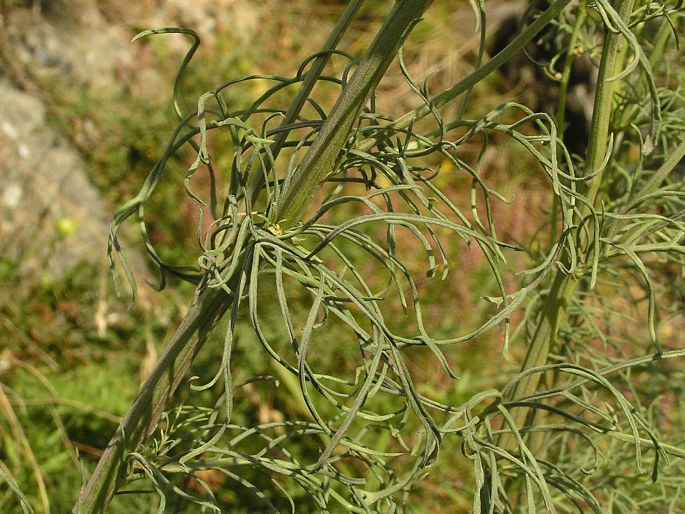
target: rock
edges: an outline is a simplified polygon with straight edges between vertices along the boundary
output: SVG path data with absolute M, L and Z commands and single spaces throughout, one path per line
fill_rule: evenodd
M 106 264 L 106 246 L 109 222 L 109 211 L 84 172 L 84 165 L 78 153 L 50 127 L 45 124 L 46 109 L 40 100 L 20 91 L 4 81 L 0 81 L 0 171 L 4 188 L 0 196 L 0 238 L 3 258 L 11 260 L 21 278 L 40 277 L 46 273 L 55 278 L 62 276 L 73 266 L 81 262 Z
M 84 0 L 77 2 L 64 2 L 64 10 L 44 6 L 39 15 L 24 9 L 13 10 L 7 19 L 6 36 L 17 61 L 29 68 L 39 79 L 53 81 L 61 86 L 85 88 L 89 90 L 104 91 L 111 95 L 113 89 L 122 88 L 116 72 L 123 66 L 130 66 L 131 56 L 130 37 L 126 30 L 108 23 L 93 3 Z
M 197 29 L 209 47 L 221 31 L 230 30 L 241 38 L 253 36 L 258 29 L 262 10 L 243 0 L 199 0 L 191 5 L 177 0 L 145 0 L 130 4 L 106 0 L 32 0 L 2 9 L 0 17 L 0 55 L 3 59 L 0 68 L 0 176 L 4 183 L 0 193 L 0 266 L 10 262 L 22 280 L 35 280 L 47 273 L 57 280 L 74 265 L 82 261 L 106 265 L 106 246 L 112 207 L 106 205 L 88 177 L 88 170 L 76 147 L 89 148 L 89 143 L 108 136 L 106 127 L 98 126 L 90 115 L 72 111 L 69 122 L 78 126 L 69 140 L 47 124 L 46 118 L 56 114 L 43 103 L 67 93 L 79 95 L 84 102 L 96 102 L 87 109 L 107 108 L 110 98 L 130 94 L 138 98 L 158 97 L 171 91 L 171 86 L 159 71 L 158 59 L 147 41 L 130 44 L 131 37 L 142 28 L 186 25 Z M 173 37 L 158 39 L 178 62 L 189 48 L 188 38 L 180 35 L 175 48 Z

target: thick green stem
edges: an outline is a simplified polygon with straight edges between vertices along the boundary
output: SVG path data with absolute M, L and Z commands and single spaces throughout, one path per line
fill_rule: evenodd
M 154 429 L 167 405 L 208 335 L 230 306 L 234 299 L 222 289 L 205 287 L 199 290 L 194 301 L 153 372 L 146 381 L 105 451 L 73 510 L 74 514 L 95 514 L 103 512 L 111 500 L 122 477 L 127 455 L 141 446 Z M 408 34 L 416 21 L 430 4 L 431 0 L 398 1 L 367 53 L 360 62 L 356 71 L 321 129 L 321 133 L 308 152 L 285 192 L 285 199 L 277 208 L 290 225 L 297 223 L 327 174 L 333 169 L 338 156 L 345 144 L 351 128 L 368 96 L 388 68 L 403 40 Z M 237 283 L 237 274 L 233 277 L 226 277 L 229 289 Z
M 586 197 L 590 205 L 594 205 L 596 198 L 605 173 L 595 173 L 602 167 L 609 145 L 610 134 L 609 129 L 612 110 L 613 95 L 619 82 L 612 79 L 620 73 L 620 69 L 626 49 L 627 41 L 621 34 L 611 32 L 606 35 L 599 69 L 597 90 L 595 96 L 589 146 L 585 165 L 587 177 L 596 174 L 586 182 Z M 634 0 L 621 0 L 617 11 L 621 19 L 627 24 L 633 8 Z M 581 212 L 585 215 L 589 214 L 590 208 L 586 206 Z
M 294 225 L 302 216 L 325 179 L 335 170 L 339 155 L 363 106 L 394 58 L 400 46 L 414 24 L 428 7 L 432 0 L 413 0 L 411 1 L 398 1 L 349 81 L 335 105 L 316 139 L 292 177 L 288 177 L 282 202 L 278 207 L 278 219 L 283 219 L 286 227 Z
M 599 172 L 604 163 L 610 137 L 609 133 L 613 94 L 617 83 L 612 79 L 619 74 L 622 54 L 626 43 L 624 37 L 617 33 L 608 32 L 605 37 L 599 73 L 592 120 L 590 139 L 585 169 L 588 180 L 585 187 L 587 203 L 578 208 L 581 221 L 591 214 L 591 208 L 594 204 L 605 173 Z M 527 354 L 521 369 L 525 371 L 544 365 L 547 361 L 550 349 L 555 344 L 559 328 L 564 325 L 567 319 L 567 309 L 581 281 L 563 269 L 557 269 L 551 288 L 545 302 L 540 320 L 530 342 Z M 541 374 L 530 374 L 518 382 L 506 399 L 510 401 L 524 398 L 532 394 L 537 390 L 541 378 Z M 627 21 L 632 11 L 634 0 L 620 0 L 618 12 L 623 21 Z M 511 433 L 503 433 L 498 442 L 500 446 L 510 451 L 515 449 L 516 441 Z M 519 408 L 512 415 L 516 427 L 524 426 L 529 413 L 528 409 Z M 587 242 L 594 235 L 574 234 L 577 238 L 584 241 L 580 249 L 587 247 Z M 568 256 L 564 256 L 564 268 L 568 269 L 570 264 Z
M 311 68 L 307 73 L 295 98 L 289 107 L 279 127 L 284 129 L 296 121 L 310 94 L 322 73 L 331 56 L 330 52 L 335 49 L 362 5 L 364 0 L 353 0 L 348 5 L 336 24 L 323 46 L 321 53 L 313 62 Z M 248 185 L 246 189 L 253 203 L 257 200 L 266 176 L 270 170 L 253 169 L 248 178 Z M 286 141 L 289 134 L 288 130 L 282 130 L 275 136 L 274 141 L 270 148 L 275 162 Z M 258 159 L 257 163 L 262 163 Z
M 73 512 L 78 514 L 102 513 L 111 500 L 122 477 L 127 455 L 142 444 L 157 424 L 169 400 L 180 383 L 200 348 L 217 322 L 225 313 L 231 302 L 231 298 L 220 288 L 215 289 L 205 288 L 196 297 L 153 371 L 144 384 L 101 457 L 94 473 L 82 492 Z

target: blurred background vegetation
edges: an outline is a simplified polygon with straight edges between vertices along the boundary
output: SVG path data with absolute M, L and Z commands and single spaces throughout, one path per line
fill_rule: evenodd
M 142 286 L 137 303 L 128 311 L 128 291 L 115 295 L 106 257 L 107 222 L 115 207 L 135 194 L 161 152 L 176 121 L 170 101 L 176 69 L 189 45 L 180 34 L 128 43 L 142 29 L 182 25 L 196 30 L 204 40 L 181 87 L 189 103 L 221 81 L 257 73 L 293 75 L 302 60 L 321 45 L 345 2 L 330 0 L 215 0 L 211 1 L 149 0 L 122 2 L 111 0 L 2 0 L 0 35 L 0 85 L 13 94 L 30 96 L 29 108 L 42 110 L 36 126 L 51 133 L 51 146 L 75 152 L 77 170 L 98 194 L 86 204 L 76 179 L 53 180 L 58 161 L 45 160 L 45 147 L 23 147 L 14 125 L 2 125 L 0 169 L 9 176 L 9 161 L 24 199 L 15 201 L 3 184 L 3 216 L 0 228 L 0 468 L 16 479 L 38 512 L 69 512 L 83 480 L 76 454 L 90 470 L 193 297 L 191 285 L 173 281 L 160 294 L 154 291 L 155 280 L 141 254 L 132 256 L 138 277 L 147 279 L 152 286 Z M 479 40 L 468 2 L 437 1 L 407 46 L 406 60 L 414 77 L 424 77 L 437 69 L 430 86 L 438 92 L 466 74 L 477 57 Z M 493 143 L 482 157 L 482 172 L 512 203 L 495 206 L 503 221 L 499 229 L 505 242 L 531 239 L 551 201 L 533 163 Z M 496 331 L 449 358 L 462 380 L 446 382 L 429 355 L 417 355 L 413 363 L 420 389 L 456 406 L 483 389 L 503 386 L 509 371 L 517 372 L 524 348 L 515 347 L 509 361 L 501 356 L 501 334 Z M 422 297 L 429 324 L 437 336 L 478 326 L 489 313 L 477 300 L 494 289 L 481 256 L 457 246 L 451 250 L 460 267 L 457 278 L 432 284 Z M 181 177 L 195 156 L 188 154 L 166 167 L 173 176 L 158 187 L 150 238 L 164 250 L 164 259 L 191 266 L 197 254 L 197 211 L 183 190 Z M 472 504 L 470 467 L 457 447 L 442 449 L 455 459 L 446 459 L 416 493 L 415 512 L 469 512 Z M 307 414 L 299 394 L 271 396 L 262 389 L 241 388 L 235 413 L 240 423 L 277 421 Z M 494 75 L 477 89 L 469 109 L 481 114 L 508 100 L 516 100 L 530 91 L 523 79 Z M 377 89 L 379 111 L 398 116 L 417 105 L 395 65 Z M 359 19 L 340 47 L 356 56 L 363 51 L 388 6 L 385 0 L 367 1 Z M 250 352 L 250 341 L 244 339 L 238 347 L 236 382 L 255 375 L 278 374 L 287 388 L 287 377 L 261 352 Z M 659 404 L 664 430 L 683 430 L 685 422 L 675 392 Z M 145 512 L 154 507 L 154 497 L 129 495 L 113 503 L 111 512 Z M 685 327 L 682 313 L 672 312 L 657 326 L 663 343 L 674 342 Z M 212 339 L 195 362 L 193 374 L 211 374 L 222 341 Z M 469 176 L 443 174 L 445 194 L 468 199 Z M 487 2 L 491 31 L 512 11 L 512 2 Z M 328 365 L 354 367 L 354 349 L 339 346 Z M 230 103 L 247 104 L 263 92 L 258 82 L 250 82 Z M 0 512 L 20 512 L 16 499 L 0 481 Z M 644 324 L 634 324 L 627 313 L 617 331 L 646 331 Z M 29 200 L 31 187 L 51 194 L 43 206 Z M 179 397 L 194 395 L 193 402 L 202 404 L 203 399 L 182 386 Z M 202 478 L 220 488 L 221 477 Z M 462 159 L 477 160 L 479 147 Z M 132 234 L 131 252 L 140 241 Z M 184 488 L 198 487 L 188 480 Z M 245 512 L 258 508 L 245 504 Z

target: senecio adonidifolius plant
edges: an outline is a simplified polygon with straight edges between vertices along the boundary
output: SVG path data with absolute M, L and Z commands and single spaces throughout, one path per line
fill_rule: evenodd
M 667 365 L 685 350 L 661 344 L 657 328 L 661 306 L 672 313 L 681 308 L 685 193 L 677 166 L 685 154 L 681 63 L 672 57 L 682 25 L 683 2 L 595 1 L 542 2 L 528 10 L 513 41 L 489 60 L 484 59 L 488 32 L 485 3 L 471 1 L 481 45 L 471 74 L 437 95 L 410 76 L 400 48 L 431 2 L 396 1 L 366 53 L 358 58 L 336 48 L 363 2 L 350 1 L 321 51 L 306 59 L 292 77 L 257 75 L 230 80 L 201 96 L 190 113 L 180 108 L 181 78 L 201 40 L 191 29 L 165 29 L 142 32 L 139 37 L 175 32 L 188 35 L 193 42 L 174 84 L 174 106 L 180 122 L 139 194 L 115 213 L 110 240 L 112 263 L 118 255 L 135 294 L 136 289 L 117 235 L 122 222 L 136 216 L 147 251 L 159 269 L 162 288 L 169 274 L 194 283 L 198 289 L 187 314 L 85 486 L 74 512 L 102 512 L 116 491 L 144 479 L 159 495 L 159 512 L 165 512 L 171 494 L 208 512 L 230 509 L 239 490 L 264 511 L 394 512 L 410 504 L 423 480 L 447 461 L 461 459 L 472 476 L 453 489 L 469 501 L 473 512 L 615 512 L 683 507 L 683 478 L 668 472 L 667 462 L 685 457 L 683 442 L 662 440 L 647 387 L 683 374 Z M 163 177 L 167 161 L 189 146 L 196 156 L 185 177 L 185 189 L 202 214 L 198 230 L 199 255 L 195 266 L 166 263 L 147 235 L 145 206 Z M 512 200 L 494 190 L 482 172 L 485 153 L 495 140 L 517 150 L 515 159 L 530 159 L 547 188 L 551 207 L 531 242 L 514 242 L 499 235 L 495 205 Z M 504 356 L 525 354 L 522 367 L 502 388 L 494 385 L 455 405 L 428 393 L 417 382 L 411 360 L 419 349 L 429 350 L 434 371 L 455 382 L 462 370 L 453 368 L 454 356 L 496 326 L 501 328 Z M 423 281 L 463 280 L 452 250 L 461 244 L 482 256 L 495 289 L 484 299 L 492 308 L 478 328 L 440 338 L 431 334 L 420 299 Z M 469 102 L 486 78 L 544 35 L 556 54 L 541 67 L 559 84 L 558 111 L 543 114 L 511 101 L 472 118 Z M 564 143 L 563 111 L 574 59 L 588 58 L 596 71 L 586 156 L 571 156 Z M 244 425 L 235 420 L 234 395 L 246 387 L 274 388 L 285 380 L 303 404 L 302 417 Z M 214 395 L 214 408 L 168 405 L 205 340 L 222 318 L 228 319 L 215 376 L 204 383 L 191 379 L 190 389 Z M 377 111 L 374 89 L 394 59 L 421 106 L 397 119 Z M 238 382 L 233 378 L 244 320 L 249 323 L 252 341 L 284 370 L 280 378 L 262 375 Z M 612 328 L 621 315 L 618 299 L 648 327 L 646 343 Z M 252 81 L 270 84 L 265 93 L 248 106 L 233 105 L 231 92 Z M 444 185 L 454 175 L 470 177 L 462 198 L 451 197 Z M 230 140 L 230 168 L 212 152 L 212 140 Z M 337 101 L 331 106 L 315 92 L 337 87 Z M 206 192 L 193 189 L 193 176 L 208 176 Z M 219 489 L 206 480 L 208 469 L 224 478 Z M 391 305 L 399 305 L 408 319 L 398 324 Z M 634 487 L 651 479 L 641 472 L 649 470 L 656 489 Z M 337 353 L 355 356 L 353 363 L 337 364 Z M 182 486 L 191 475 L 203 494 Z M 478 147 L 475 160 L 466 158 L 465 147 Z M 513 272 L 510 259 L 529 264 Z

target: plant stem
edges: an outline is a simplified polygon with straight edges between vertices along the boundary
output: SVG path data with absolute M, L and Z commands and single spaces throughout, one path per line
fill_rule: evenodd
M 569 41 L 560 84 L 559 97 L 556 116 L 557 120 L 557 133 L 560 140 L 564 141 L 565 126 L 566 122 L 565 118 L 568 95 L 568 91 L 570 84 L 571 74 L 576 55 L 576 49 L 578 40 L 587 16 L 587 7 L 584 2 L 578 8 L 574 29 Z
M 626 39 L 619 33 L 608 32 L 605 39 L 600 65 L 590 135 L 590 141 L 586 161 L 586 176 L 590 176 L 602 167 L 609 144 L 609 128 L 612 110 L 613 93 L 620 82 L 612 79 L 619 73 L 626 49 Z M 585 183 L 586 197 L 590 205 L 594 205 L 604 174 L 599 172 Z M 633 9 L 634 0 L 621 0 L 617 12 L 621 19 L 627 24 Z M 589 214 L 591 209 L 585 204 L 581 209 L 581 218 Z
M 336 24 L 323 46 L 319 56 L 313 61 L 311 68 L 307 73 L 295 98 L 289 107 L 279 127 L 284 128 L 295 122 L 331 56 L 330 51 L 334 50 L 347 30 L 365 0 L 353 0 L 348 5 Z M 251 201 L 254 205 L 260 192 L 267 174 L 270 170 L 266 170 L 252 169 L 248 178 L 247 194 L 251 195 Z M 284 130 L 278 132 L 270 149 L 275 162 L 290 132 Z M 256 163 L 262 163 L 258 159 Z
M 625 39 L 621 34 L 608 31 L 605 37 L 595 98 L 589 145 L 585 168 L 585 176 L 590 177 L 585 185 L 587 204 L 583 203 L 578 210 L 580 221 L 592 215 L 592 207 L 596 201 L 599 188 L 606 174 L 604 170 L 599 172 L 603 166 L 608 146 L 613 94 L 617 83 L 613 78 L 619 73 L 622 54 L 625 50 Z M 559 328 L 566 324 L 568 308 L 579 285 L 582 281 L 566 271 L 570 265 L 569 258 L 566 254 L 563 259 L 564 269 L 557 269 L 537 327 L 533 335 L 521 369 L 522 372 L 544 365 L 547 361 L 550 349 L 555 344 Z M 506 401 L 520 400 L 532 394 L 537 390 L 541 378 L 541 374 L 532 374 L 525 377 L 514 386 Z M 618 14 L 626 23 L 633 9 L 634 0 L 620 0 Z M 593 223 L 585 232 L 577 228 L 571 236 L 583 240 L 583 249 L 593 238 Z M 497 443 L 503 448 L 510 451 L 515 449 L 515 437 L 510 433 L 504 432 Z M 519 408 L 512 414 L 516 427 L 523 427 L 529 414 L 528 409 Z M 600 251 L 594 247 L 593 252 Z
M 233 298 L 222 289 L 205 287 L 200 284 L 195 299 L 151 375 L 146 381 L 111 440 L 73 510 L 74 514 L 95 514 L 103 512 L 111 500 L 123 475 L 127 455 L 141 446 L 154 430 L 165 408 L 207 337 L 231 305 Z M 351 128 L 368 96 L 385 72 L 401 44 L 413 27 L 416 21 L 430 5 L 431 0 L 414 0 L 410 2 L 397 2 L 342 94 L 323 126 L 317 139 L 309 150 L 285 192 L 284 202 L 278 206 L 281 214 L 292 225 L 298 222 L 327 174 L 333 169 L 338 156 L 345 144 Z M 229 289 L 237 283 L 237 272 L 234 277 L 226 277 Z
M 432 0 L 414 0 L 397 2 L 340 96 L 316 139 L 292 177 L 287 177 L 282 204 L 278 206 L 277 219 L 284 219 L 284 227 L 293 226 L 302 216 L 327 176 L 335 171 L 340 150 L 344 147 L 353 125 L 372 90 L 375 88 L 395 56 L 400 46 L 417 20 L 429 6 Z
M 575 60 L 577 43 L 587 16 L 587 5 L 582 1 L 578 8 L 573 32 L 569 40 L 559 91 L 559 98 L 557 107 L 556 118 L 557 132 L 559 140 L 564 141 L 564 136 L 566 128 L 566 109 L 572 69 Z M 552 219 L 557 221 L 561 207 L 561 202 L 559 198 L 555 196 L 553 200 L 552 211 Z M 550 241 L 557 241 L 558 237 L 557 228 L 557 223 L 552 222 Z
M 123 420 L 105 449 L 91 478 L 83 490 L 77 503 L 73 510 L 74 514 L 86 514 L 103 512 L 114 494 L 119 481 L 123 476 L 123 468 L 126 461 L 127 454 L 142 445 L 156 425 L 165 407 L 175 391 L 208 335 L 229 307 L 232 300 L 221 288 L 212 289 L 206 288 L 198 293 L 153 371 L 145 382 Z
M 431 99 L 431 103 L 434 108 L 443 107 L 464 93 L 472 88 L 490 74 L 500 68 L 515 55 L 556 17 L 561 13 L 571 0 L 558 0 L 508 45 L 492 59 L 455 85 Z M 400 130 L 408 127 L 417 120 L 431 114 L 431 108 L 425 104 L 418 108 L 405 114 L 389 125 L 356 145 L 355 149 L 365 152 L 369 151 L 380 142 L 395 134 Z

